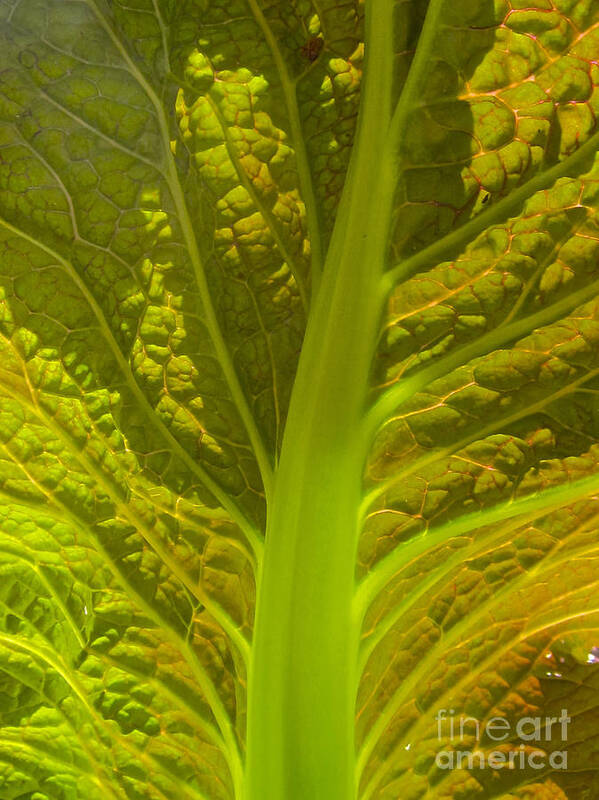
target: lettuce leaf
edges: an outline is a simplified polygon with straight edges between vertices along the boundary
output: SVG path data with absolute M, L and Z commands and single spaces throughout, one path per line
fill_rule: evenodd
M 599 7 L 591 0 L 50 0 L 4 0 L 0 16 L 0 800 L 479 800 L 594 800 L 598 795 L 599 606 L 596 601 L 599 504 L 599 128 Z M 523 762 L 445 767 L 439 757 L 459 751 L 518 753 Z M 535 740 L 517 725 L 526 718 L 555 720 Z M 498 746 L 487 725 L 497 718 L 510 729 Z M 458 740 L 449 729 L 450 720 L 466 722 Z

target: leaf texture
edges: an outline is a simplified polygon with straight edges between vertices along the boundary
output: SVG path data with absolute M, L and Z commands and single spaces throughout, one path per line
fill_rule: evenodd
M 498 3 L 446 5 L 439 14 L 433 57 L 416 77 L 423 100 L 401 118 L 401 173 L 388 298 L 372 378 L 371 429 L 377 431 L 367 464 L 358 567 L 360 607 L 365 610 L 360 662 L 362 672 L 357 707 L 358 766 L 362 798 L 595 797 L 594 748 L 583 745 L 591 729 L 588 712 L 595 669 L 585 663 L 597 636 L 595 585 L 597 455 L 596 230 L 596 70 L 597 12 L 591 3 Z M 547 769 L 441 769 L 434 759 L 442 749 L 494 751 L 498 745 L 484 734 L 484 723 L 495 716 L 515 723 L 522 717 L 552 715 L 559 699 L 574 717 L 568 773 Z M 447 725 L 438 736 L 438 710 L 471 719 L 463 740 L 450 740 Z M 541 742 L 547 753 L 561 748 Z M 513 736 L 507 742 L 515 749 L 521 742 Z
M 355 679 L 355 796 L 361 800 L 594 800 L 597 796 L 597 586 L 599 454 L 599 158 L 599 11 L 594 0 L 340 0 L 134 0 L 7 0 L 0 7 L 0 800 L 271 800 L 246 796 L 245 776 L 257 602 L 275 530 L 264 537 L 273 507 L 292 508 L 310 476 L 299 471 L 293 494 L 280 498 L 280 463 L 303 443 L 285 430 L 290 410 L 306 408 L 306 430 L 327 403 L 327 376 L 313 375 L 323 396 L 297 396 L 298 371 L 330 275 L 343 269 L 343 241 L 376 239 L 379 229 L 345 230 L 355 196 L 365 195 L 365 219 L 380 207 L 384 246 L 382 271 L 374 244 L 356 268 L 371 276 L 375 301 L 362 314 L 376 332 L 369 374 L 354 374 L 353 360 L 334 365 L 366 390 L 364 420 L 346 436 L 364 447 L 356 477 L 362 501 L 348 511 L 357 533 L 353 614 L 356 663 L 343 664 Z M 569 714 L 568 768 L 440 769 L 437 752 L 457 746 L 434 717 L 440 709 L 470 718 L 459 746 L 491 753 L 496 744 L 480 730 L 488 720 Z M 372 109 L 361 77 L 387 45 L 367 33 L 388 9 L 391 73 L 370 79 L 384 101 Z M 295 612 L 313 604 L 324 620 L 335 599 L 326 579 L 316 597 L 303 597 L 298 573 Z M 345 321 L 327 319 L 317 343 L 325 359 Z M 359 185 L 357 164 L 368 162 L 381 185 Z M 564 748 L 557 725 L 540 746 L 545 754 Z M 317 800 L 297 780 L 294 794 L 272 800 Z M 343 450 L 337 463 L 339 475 L 354 468 Z M 514 733 L 503 745 L 506 752 L 522 744 Z M 332 455 L 315 451 L 314 470 Z M 293 753 L 301 779 L 304 753 Z M 321 538 L 335 525 L 324 515 Z M 288 545 L 291 570 L 300 553 Z M 393 190 L 386 210 L 384 177 Z

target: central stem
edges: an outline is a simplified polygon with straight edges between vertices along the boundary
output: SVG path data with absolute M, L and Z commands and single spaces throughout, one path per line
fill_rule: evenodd
M 370 370 L 378 332 L 382 304 L 381 279 L 386 261 L 396 170 L 395 158 L 389 153 L 386 140 L 391 114 L 393 63 L 393 0 L 373 0 L 367 5 L 366 72 L 356 142 L 320 289 L 311 313 L 294 388 L 268 521 L 265 555 L 260 576 L 252 662 L 249 677 L 248 740 L 246 800 L 353 800 L 355 795 L 354 710 L 357 679 L 356 670 L 359 631 L 351 616 L 365 442 L 361 434 Z

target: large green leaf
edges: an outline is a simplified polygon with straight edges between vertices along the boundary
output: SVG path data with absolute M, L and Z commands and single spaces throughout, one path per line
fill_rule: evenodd
M 0 8 L 0 800 L 431 800 L 594 800 L 599 797 L 597 568 L 599 513 L 599 8 L 595 0 L 92 0 L 3 0 Z M 544 753 L 568 749 L 567 770 L 556 765 L 443 769 L 436 756 L 459 749 L 435 716 L 470 717 L 460 748 L 495 751 L 484 725 L 496 716 L 512 726 L 502 749 L 520 752 L 519 720 L 560 716 L 565 708 L 571 719 L 567 743 L 558 726 L 536 747 Z

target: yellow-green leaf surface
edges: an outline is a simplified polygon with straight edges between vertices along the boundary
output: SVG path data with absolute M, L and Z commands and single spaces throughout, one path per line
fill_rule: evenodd
M 599 611 L 596 576 L 599 533 L 599 5 L 591 0 L 0 0 L 0 800 L 598 800 Z M 488 752 L 498 748 L 480 729 L 493 717 L 512 724 L 504 751 L 523 749 L 514 729 L 521 718 L 570 716 L 568 741 L 554 728 L 538 750 L 568 750 L 568 767 L 441 768 L 437 753 L 458 748 L 435 715 L 471 718 L 460 747 Z

